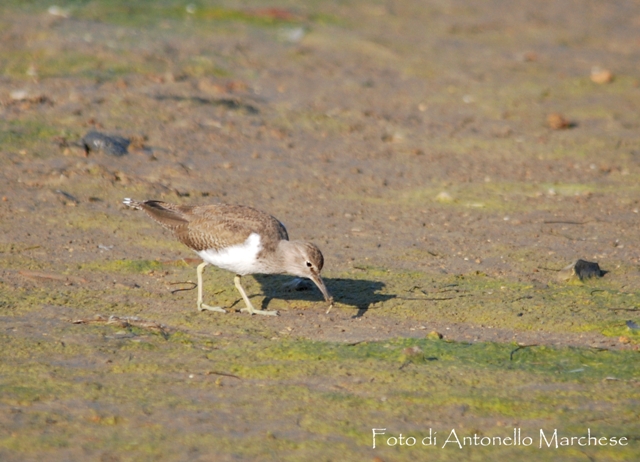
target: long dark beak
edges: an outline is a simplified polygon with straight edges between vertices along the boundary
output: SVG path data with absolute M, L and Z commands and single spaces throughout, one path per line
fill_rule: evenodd
M 312 272 L 311 279 L 316 285 L 322 293 L 325 299 L 329 304 L 328 310 L 325 312 L 328 313 L 332 309 L 333 305 L 333 297 L 329 293 L 322 279 L 318 273 Z

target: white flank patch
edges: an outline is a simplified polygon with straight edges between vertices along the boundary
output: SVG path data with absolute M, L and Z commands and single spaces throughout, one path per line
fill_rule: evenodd
M 256 233 L 252 233 L 244 243 L 225 248 L 217 251 L 213 249 L 198 251 L 197 254 L 205 261 L 220 268 L 242 275 L 252 274 L 259 271 L 257 261 L 257 256 L 262 248 L 260 236 Z

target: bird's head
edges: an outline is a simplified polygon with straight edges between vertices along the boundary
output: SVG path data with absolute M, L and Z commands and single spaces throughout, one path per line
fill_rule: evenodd
M 308 278 L 313 281 L 322 293 L 326 301 L 333 305 L 333 298 L 327 290 L 320 274 L 324 264 L 324 258 L 319 248 L 312 243 L 299 241 L 283 241 L 284 245 L 283 255 L 285 266 L 287 272 L 296 276 Z

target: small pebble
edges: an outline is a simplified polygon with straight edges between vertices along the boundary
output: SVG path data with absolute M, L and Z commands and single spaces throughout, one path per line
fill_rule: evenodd
M 92 151 L 102 151 L 113 156 L 120 157 L 128 153 L 128 148 L 130 144 L 130 140 L 119 136 L 108 135 L 95 131 L 90 131 L 81 139 L 81 145 L 85 150 L 88 153 Z
M 26 90 L 22 89 L 20 90 L 15 90 L 10 93 L 10 98 L 13 100 L 19 101 L 24 100 L 28 98 L 28 93 Z
M 50 15 L 65 18 L 69 18 L 69 10 L 60 7 L 55 5 L 51 5 L 47 10 Z
M 435 200 L 439 202 L 451 202 L 453 201 L 453 197 L 447 192 L 446 191 L 442 191 L 436 196 Z
M 591 71 L 591 75 L 590 77 L 592 82 L 599 84 L 604 84 L 612 82 L 614 78 L 613 74 L 610 70 L 604 69 L 598 67 L 594 67 Z
M 549 127 L 553 130 L 560 130 L 567 129 L 571 127 L 571 123 L 559 113 L 553 113 L 548 115 L 547 119 L 547 123 Z

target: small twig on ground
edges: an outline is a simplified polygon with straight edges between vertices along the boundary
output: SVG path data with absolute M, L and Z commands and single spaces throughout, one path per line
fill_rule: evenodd
M 517 298 L 513 300 L 512 299 L 512 303 L 518 301 L 526 299 L 531 299 L 535 298 L 531 295 L 526 295 Z
M 538 346 L 538 344 L 531 344 L 529 345 L 518 345 L 517 348 L 516 348 L 510 352 L 510 361 L 514 360 L 513 359 L 513 355 L 518 351 L 526 348 Z
M 56 190 L 55 192 L 62 195 L 62 196 L 71 201 L 75 204 L 79 204 L 80 202 L 77 198 L 70 194 L 62 190 Z
M 186 288 L 182 288 L 171 290 L 171 294 L 174 294 L 181 291 L 193 290 L 193 289 L 197 288 L 197 284 L 190 281 L 186 281 L 184 282 L 178 282 L 170 283 L 169 285 L 187 284 L 191 284 L 192 286 L 193 287 Z
M 208 371 L 204 374 L 207 375 L 215 375 L 229 377 L 234 378 L 240 380 L 242 380 L 242 378 L 238 376 L 228 373 L 221 372 L 215 371 Z
M 41 245 L 36 245 L 32 246 L 26 247 L 22 249 L 13 249 L 13 247 L 11 248 L 10 253 L 18 253 L 22 252 L 36 249 L 41 248 Z M 4 253 L 5 252 L 0 252 L 0 253 Z
M 572 221 L 552 220 L 546 220 L 542 222 L 545 224 L 563 224 L 578 225 L 582 225 L 593 222 L 595 220 L 591 220 L 582 222 Z

